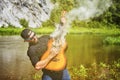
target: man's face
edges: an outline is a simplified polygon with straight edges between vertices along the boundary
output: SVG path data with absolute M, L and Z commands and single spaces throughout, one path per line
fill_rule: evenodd
M 24 40 L 24 42 L 35 43 L 37 42 L 37 37 L 35 36 L 30 39 L 26 40 Z
M 28 38 L 23 41 L 26 42 L 32 42 L 33 43 L 37 41 L 35 41 L 36 39 L 36 34 L 34 32 L 30 31 L 29 31 L 28 35 L 30 36 Z

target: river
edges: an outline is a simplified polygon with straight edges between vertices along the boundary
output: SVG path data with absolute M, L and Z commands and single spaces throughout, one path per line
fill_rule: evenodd
M 110 45 L 104 45 L 103 42 L 102 42 L 105 37 L 104 35 L 98 34 L 72 34 L 67 36 L 68 48 L 67 52 L 65 53 L 66 57 L 67 55 L 68 67 L 74 66 L 78 66 L 82 64 L 83 65 L 88 65 L 88 66 L 94 63 L 99 63 L 101 62 L 110 63 L 115 60 L 118 60 L 120 57 L 120 46 Z M 0 74 L 0 80 L 32 80 L 33 76 L 31 75 L 35 75 L 35 74 L 40 72 L 41 75 L 41 71 L 38 71 L 34 70 L 33 66 L 32 66 L 30 61 L 27 55 L 27 50 L 28 44 L 22 40 L 20 36 L 0 36 Z

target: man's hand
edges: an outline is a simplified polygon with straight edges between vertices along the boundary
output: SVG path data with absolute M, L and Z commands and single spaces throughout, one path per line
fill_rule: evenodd
M 52 48 L 51 51 L 50 55 L 45 59 L 43 60 L 38 61 L 35 66 L 35 69 L 38 70 L 39 70 L 45 67 L 51 59 L 57 55 L 59 50 L 56 48 Z
M 65 17 L 61 17 L 61 22 L 63 25 L 67 22 L 66 21 Z
M 60 20 L 63 25 L 66 23 L 66 17 L 65 19 L 66 11 L 62 11 L 61 15 L 61 19 Z
M 47 65 L 47 60 L 41 60 L 43 61 L 38 61 L 35 66 L 35 69 L 38 70 L 42 69 L 43 68 Z

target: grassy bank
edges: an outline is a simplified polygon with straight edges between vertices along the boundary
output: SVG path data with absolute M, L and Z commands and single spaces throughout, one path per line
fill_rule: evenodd
M 82 65 L 76 66 L 72 66 L 68 68 L 71 78 L 71 80 L 120 80 L 120 70 L 119 72 L 120 68 L 120 60 L 116 61 L 114 61 L 110 64 L 107 64 L 102 62 L 98 64 L 94 63 L 89 66 Z M 39 80 L 41 78 L 41 74 L 36 72 L 37 73 L 35 73 L 31 75 L 31 79 L 35 80 Z
M 20 35 L 21 31 L 25 28 L 0 28 L 0 34 L 1 36 L 8 35 Z M 38 34 L 48 34 L 50 33 L 55 29 L 51 28 L 31 28 L 31 30 L 32 30 Z
M 90 33 L 101 34 L 114 35 L 120 34 L 120 29 L 114 28 L 115 29 L 107 28 L 85 28 L 81 27 L 83 28 L 72 28 L 70 29 L 70 33 L 74 34 L 81 33 Z
M 119 35 L 120 33 L 120 29 L 116 28 L 92 28 L 78 27 L 73 27 L 75 28 L 71 28 L 67 31 L 69 31 L 69 34 L 79 34 L 83 33 L 92 34 L 99 34 L 108 35 L 104 41 L 103 39 L 104 44 L 105 44 L 109 45 L 108 44 L 112 45 L 110 44 L 115 45 L 117 45 L 115 44 L 120 45 L 120 39 Z M 1 36 L 10 35 L 20 35 L 21 31 L 25 28 L 0 28 L 0 34 Z M 53 32 L 55 28 L 48 27 L 44 27 L 42 28 L 31 28 L 31 30 L 32 30 L 38 34 L 49 34 Z
M 92 33 L 103 34 L 112 35 L 116 35 L 120 34 L 120 29 L 114 28 L 115 29 L 101 28 L 91 28 L 77 27 L 73 27 L 75 28 L 70 28 L 69 33 L 69 34 L 73 34 L 86 33 Z M 19 35 L 20 33 L 24 28 L 0 28 L 0 35 Z M 31 28 L 32 30 L 38 34 L 49 34 L 53 32 L 54 30 L 54 28 L 46 27 L 42 27 L 44 28 Z
M 83 65 L 81 65 L 77 67 L 74 66 L 69 69 L 71 76 L 72 80 L 120 80 L 120 71 L 119 73 L 120 67 L 120 60 L 116 61 L 115 61 L 111 64 L 102 63 L 102 61 L 100 64 L 96 64 L 94 63 L 90 65 L 92 66 L 87 67 Z

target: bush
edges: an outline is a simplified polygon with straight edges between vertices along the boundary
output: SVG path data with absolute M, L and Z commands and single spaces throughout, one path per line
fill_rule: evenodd
M 20 19 L 20 23 L 24 28 L 28 28 L 28 21 L 27 21 L 24 19 Z
M 114 45 L 120 45 L 120 36 L 116 37 L 108 37 L 103 40 L 104 45 L 105 44 Z
M 120 70 L 119 72 L 120 68 L 120 60 L 116 60 L 118 61 L 114 61 L 110 64 L 108 64 L 101 62 L 100 64 L 96 64 L 96 63 L 91 64 L 91 66 L 86 67 L 83 65 L 81 65 L 77 67 L 74 66 L 69 69 L 71 76 L 71 80 L 120 80 Z

